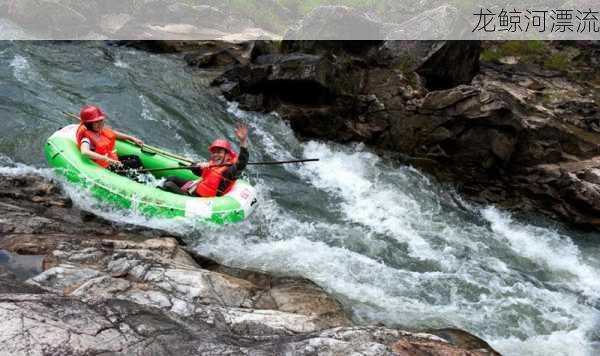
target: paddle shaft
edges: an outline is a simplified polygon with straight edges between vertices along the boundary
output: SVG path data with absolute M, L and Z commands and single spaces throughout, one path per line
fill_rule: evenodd
M 247 165 L 273 165 L 282 164 L 299 163 L 312 162 L 319 161 L 319 159 L 301 159 L 299 160 L 273 161 L 252 162 L 248 162 Z M 173 167 L 150 169 L 141 169 L 135 171 L 142 172 L 156 172 L 173 170 L 177 170 L 190 169 L 195 168 L 195 166 L 184 166 L 180 167 Z M 208 167 L 215 167 L 230 166 L 234 164 L 230 163 L 227 163 L 225 164 L 211 165 Z M 117 172 L 123 172 L 128 170 L 120 170 Z

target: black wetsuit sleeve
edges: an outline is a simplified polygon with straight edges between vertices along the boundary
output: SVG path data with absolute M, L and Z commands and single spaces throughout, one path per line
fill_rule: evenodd
M 198 176 L 202 176 L 202 173 L 203 169 L 199 167 L 193 167 L 195 168 L 191 168 L 192 173 Z
M 238 179 L 248 163 L 249 153 L 247 149 L 241 146 L 237 163 L 227 168 L 227 169 L 223 174 L 223 178 L 219 186 L 217 196 L 221 196 L 223 191 L 227 189 L 229 182 Z
M 241 146 L 237 162 L 233 165 L 227 168 L 227 170 L 223 173 L 223 177 L 229 180 L 234 180 L 238 179 L 241 174 L 246 167 L 249 157 L 249 153 L 247 149 Z

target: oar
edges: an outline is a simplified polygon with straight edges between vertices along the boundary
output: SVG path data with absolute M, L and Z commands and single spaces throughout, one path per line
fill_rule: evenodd
M 299 163 L 312 162 L 319 161 L 319 159 L 301 159 L 297 160 L 275 161 L 248 162 L 247 165 L 275 165 L 280 164 Z M 175 167 L 171 167 L 151 169 L 143 169 L 133 170 L 141 173 L 152 172 L 157 172 L 174 170 L 178 170 L 191 169 L 196 168 L 196 166 L 190 165 L 191 166 Z M 211 165 L 208 167 L 213 167 L 230 166 L 234 164 L 230 163 L 226 163 L 224 164 Z M 115 172 L 126 172 L 132 170 L 118 170 Z
M 144 145 L 141 149 L 143 150 L 147 149 L 161 155 L 172 158 L 177 159 L 183 162 L 190 164 L 194 162 L 194 161 L 184 157 L 168 152 L 156 147 L 145 144 Z M 80 120 L 79 116 L 73 113 L 65 112 L 63 110 L 63 114 L 73 119 Z

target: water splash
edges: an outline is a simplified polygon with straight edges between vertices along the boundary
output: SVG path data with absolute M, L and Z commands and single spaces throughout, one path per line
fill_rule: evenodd
M 25 84 L 30 84 L 30 79 L 29 74 L 31 70 L 31 66 L 26 58 L 18 54 L 14 56 L 14 57 L 8 65 L 12 68 L 14 77 L 19 81 Z

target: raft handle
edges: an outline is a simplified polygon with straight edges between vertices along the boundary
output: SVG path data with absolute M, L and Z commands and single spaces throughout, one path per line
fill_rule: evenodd
M 143 147 L 139 150 L 143 153 L 147 154 L 151 156 L 155 156 L 157 153 L 157 152 L 149 150 L 145 147 Z

